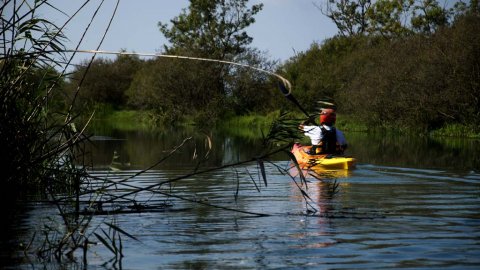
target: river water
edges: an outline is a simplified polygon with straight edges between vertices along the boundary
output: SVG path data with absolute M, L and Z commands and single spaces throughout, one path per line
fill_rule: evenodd
M 116 259 L 91 231 L 88 238 L 97 243 L 89 247 L 85 262 L 80 254 L 76 254 L 76 261 L 65 258 L 60 262 L 39 260 L 34 253 L 35 247 L 42 244 L 42 231 L 56 221 L 57 209 L 51 205 L 39 202 L 27 205 L 25 212 L 13 231 L 12 244 L 28 243 L 36 233 L 30 252 L 12 254 L 9 268 L 15 269 L 221 269 L 229 267 L 238 269 L 480 269 L 480 142 L 475 140 L 371 135 L 345 132 L 350 145 L 348 153 L 358 159 L 356 170 L 332 172 L 316 171 L 316 177 L 307 177 L 307 185 L 301 186 L 310 199 L 308 206 L 297 185 L 301 183 L 298 177 L 294 180 L 281 170 L 289 168 L 290 163 L 287 155 L 278 153 L 265 162 L 265 182 L 257 161 L 217 170 L 207 171 L 216 166 L 223 166 L 262 155 L 260 140 L 242 138 L 220 132 L 154 131 L 136 131 L 96 130 L 89 150 L 92 154 L 92 175 L 118 182 L 131 177 L 127 182 L 130 186 L 117 190 L 118 194 L 125 194 L 139 187 L 146 187 L 192 173 L 196 169 L 205 173 L 191 175 L 171 184 L 133 194 L 128 197 L 149 208 L 112 215 L 94 215 L 90 226 L 108 232 L 107 223 L 113 223 L 135 238 L 122 237 L 122 249 L 124 257 Z M 137 175 L 140 171 L 157 163 L 186 138 L 194 137 L 166 160 L 144 173 Z M 199 162 L 207 154 L 208 160 Z M 288 170 L 292 174 L 299 174 L 294 170 Z M 176 197 L 166 197 L 166 192 Z

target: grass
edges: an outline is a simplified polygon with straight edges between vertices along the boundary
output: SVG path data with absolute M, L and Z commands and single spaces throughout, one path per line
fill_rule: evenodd
M 370 130 L 366 124 L 362 123 L 354 118 L 353 116 L 347 115 L 338 115 L 337 113 L 337 117 L 336 126 L 339 130 L 345 131 L 364 132 L 370 131 Z
M 127 110 L 117 110 L 107 107 L 103 107 L 97 110 L 97 115 L 91 125 L 94 130 L 105 128 L 108 129 L 115 129 L 127 131 L 142 130 L 151 130 L 159 125 L 152 113 L 147 111 Z M 268 132 L 271 124 L 281 114 L 278 110 L 265 115 L 252 113 L 247 115 L 237 116 L 230 116 L 217 122 L 216 127 L 221 130 L 233 135 L 245 138 L 253 139 L 257 139 Z M 401 134 L 410 133 L 417 134 L 419 130 L 413 130 L 406 128 L 392 127 L 374 128 L 370 127 L 356 119 L 355 116 L 339 114 L 337 117 L 336 127 L 342 131 L 359 132 L 378 132 L 397 133 Z M 480 129 L 472 125 L 451 124 L 436 130 L 430 131 L 428 135 L 434 137 L 451 137 L 474 138 L 480 138 Z M 178 126 L 189 127 L 196 126 L 192 117 L 185 117 L 182 121 L 177 123 Z M 292 119 L 298 119 L 299 124 L 305 117 L 302 113 L 290 113 Z
M 278 112 L 274 112 L 267 115 L 252 114 L 240 116 L 232 116 L 220 121 L 217 125 L 218 128 L 226 133 L 234 135 L 242 138 L 249 139 L 256 139 L 261 138 L 262 134 L 266 134 L 268 131 L 271 124 L 274 120 L 279 114 Z
M 280 111 L 275 111 L 266 115 L 252 114 L 241 116 L 234 116 L 225 120 L 220 123 L 221 126 L 233 127 L 244 128 L 254 128 L 258 129 L 267 130 L 272 122 L 280 115 Z M 357 121 L 352 117 L 347 115 L 337 115 L 337 120 L 336 127 L 342 130 L 357 131 L 362 131 L 364 132 L 369 130 L 367 126 Z M 291 119 L 298 119 L 299 123 L 304 119 L 305 119 L 305 115 L 298 113 L 291 113 Z
M 150 129 L 155 126 L 153 122 L 150 117 L 150 113 L 145 111 L 127 110 L 111 110 L 100 112 L 94 119 L 91 124 L 90 129 L 96 130 L 105 128 L 106 129 L 115 129 L 127 131 L 142 130 L 146 130 Z
M 221 121 L 220 124 L 221 126 L 230 127 L 253 128 L 258 129 L 267 129 L 275 118 L 278 117 L 279 113 L 278 111 L 265 115 L 256 114 L 252 114 L 240 116 L 234 116 Z
M 480 130 L 479 128 L 472 125 L 471 125 L 449 124 L 439 129 L 431 131 L 429 135 L 433 137 L 453 137 L 474 138 L 480 138 Z

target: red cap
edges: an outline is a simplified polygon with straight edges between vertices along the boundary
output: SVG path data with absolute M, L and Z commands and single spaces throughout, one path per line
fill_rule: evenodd
M 336 113 L 334 109 L 322 109 L 320 113 L 320 124 L 332 125 L 335 123 L 336 119 Z

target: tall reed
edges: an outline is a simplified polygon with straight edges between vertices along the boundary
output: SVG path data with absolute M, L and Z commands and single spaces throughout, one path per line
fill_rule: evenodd
M 1 23 L 0 34 L 0 151 L 0 165 L 1 203 L 10 202 L 16 199 L 20 190 L 33 190 L 43 195 L 57 207 L 60 216 L 56 219 L 51 217 L 52 222 L 62 222 L 48 227 L 52 230 L 43 232 L 45 239 L 36 252 L 39 257 L 47 261 L 53 258 L 60 260 L 64 257 L 73 258 L 75 251 L 82 249 L 85 266 L 89 244 L 95 242 L 104 244 L 115 256 L 115 262 L 120 261 L 123 253 L 121 236 L 136 239 L 112 222 L 105 222 L 96 228 L 91 228 L 90 223 L 95 214 L 102 213 L 102 206 L 114 202 L 132 203 L 137 209 L 150 209 L 156 205 L 146 208 L 148 202 L 137 203 L 135 195 L 145 191 L 171 198 L 191 201 L 193 200 L 174 193 L 171 188 L 166 192 L 159 190 L 160 186 L 167 186 L 176 181 L 187 179 L 191 176 L 227 168 L 235 168 L 247 163 L 257 163 L 259 170 L 259 183 L 264 182 L 266 187 L 268 181 L 265 168 L 269 163 L 268 158 L 274 154 L 284 152 L 288 155 L 291 141 L 294 136 L 291 122 L 283 114 L 270 126 L 270 130 L 265 136 L 265 149 L 258 156 L 233 164 L 223 165 L 216 168 L 202 168 L 203 160 L 198 161 L 198 165 L 192 173 L 167 179 L 163 179 L 157 184 L 147 187 L 138 187 L 131 184 L 128 180 L 146 171 L 139 172 L 120 181 L 113 181 L 109 179 L 96 179 L 88 174 L 85 164 L 83 144 L 87 138 L 83 132 L 85 127 L 76 127 L 74 122 L 76 118 L 72 113 L 73 104 L 62 103 L 67 99 L 58 98 L 67 68 L 72 58 L 65 55 L 63 29 L 77 13 L 69 17 L 64 25 L 58 26 L 47 20 L 36 15 L 41 7 L 54 8 L 46 0 L 26 1 L 6 0 L 0 4 Z M 266 214 L 237 210 L 202 202 L 197 203 L 252 215 L 262 216 Z M 127 187 L 133 191 L 120 196 L 116 193 L 116 186 Z M 169 157 L 186 143 L 187 138 L 182 144 L 176 147 L 160 162 Z M 301 190 L 307 184 L 303 177 L 298 185 Z M 75 95 L 81 90 L 82 79 L 78 85 Z M 285 168 L 272 164 L 287 175 Z M 207 136 L 206 144 L 211 148 L 211 139 Z M 90 0 L 85 0 L 79 11 Z M 118 2 L 112 15 L 112 20 L 118 6 Z M 208 158 L 209 148 L 203 159 Z M 304 192 L 307 203 L 309 197 Z M 81 214 L 84 209 L 91 210 Z M 96 11 L 102 6 L 102 0 Z M 2 218 L 4 223 L 10 220 Z
M 77 146 L 82 137 L 75 129 L 71 121 L 61 123 L 52 120 L 59 119 L 62 114 L 59 104 L 55 104 L 58 90 L 63 81 L 62 71 L 57 70 L 65 60 L 63 41 L 65 37 L 59 27 L 47 20 L 37 16 L 37 12 L 42 6 L 46 5 L 46 1 L 22 1 L 6 0 L 0 6 L 1 20 L 0 45 L 0 147 L 4 154 L 0 155 L 0 178 L 5 190 L 19 190 L 19 189 L 44 187 L 56 180 L 59 173 L 71 175 L 73 156 L 73 148 Z M 68 176 L 65 180 L 72 180 Z

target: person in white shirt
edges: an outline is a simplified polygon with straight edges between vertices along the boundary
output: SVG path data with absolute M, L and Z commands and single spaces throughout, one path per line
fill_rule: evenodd
M 336 114 L 335 109 L 331 108 L 326 108 L 321 110 L 319 120 L 321 125 L 305 125 L 308 124 L 315 124 L 314 120 L 310 119 L 307 120 L 302 123 L 299 128 L 303 131 L 305 135 L 311 139 L 312 147 L 309 153 L 312 154 L 343 154 L 343 153 L 347 147 L 347 142 L 343 133 L 339 130 L 334 127 L 336 120 Z

